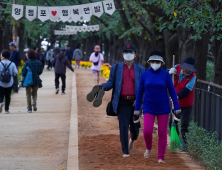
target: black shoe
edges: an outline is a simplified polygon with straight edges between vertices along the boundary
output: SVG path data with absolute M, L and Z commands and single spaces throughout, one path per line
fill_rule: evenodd
M 32 105 L 33 106 L 33 110 L 36 111 L 37 111 L 37 105 L 34 101 Z
M 99 92 L 100 88 L 99 86 L 94 86 L 90 93 L 88 93 L 87 98 L 88 101 L 91 102 L 93 101 L 97 93 Z
M 104 89 L 102 88 L 100 88 L 100 89 L 97 96 L 94 101 L 93 104 L 94 107 L 99 107 L 102 103 L 102 99 L 105 93 Z
M 134 115 L 133 118 L 133 122 L 136 123 L 140 122 L 140 116 Z

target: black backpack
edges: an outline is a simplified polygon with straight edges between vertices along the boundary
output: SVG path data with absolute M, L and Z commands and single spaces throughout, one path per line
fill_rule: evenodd
M 5 83 L 9 83 L 11 79 L 11 75 L 12 76 L 10 72 L 9 67 L 10 66 L 12 62 L 6 67 L 2 62 L 1 63 L 4 67 L 3 71 L 1 72 L 0 77 L 1 82 Z

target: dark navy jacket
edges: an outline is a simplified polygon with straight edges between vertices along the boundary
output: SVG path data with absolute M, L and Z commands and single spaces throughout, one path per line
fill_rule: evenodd
M 117 109 L 119 101 L 122 85 L 123 74 L 124 66 L 124 62 L 122 62 L 118 64 L 118 66 L 116 74 L 115 90 L 114 94 L 114 98 L 112 103 L 113 105 L 113 109 L 115 113 L 117 113 Z M 145 70 L 144 67 L 143 67 L 138 64 L 134 63 L 135 81 L 135 95 L 137 94 L 138 86 L 139 86 L 140 78 L 142 74 Z M 116 64 L 114 64 L 111 68 L 109 79 L 107 82 L 107 83 L 102 84 L 103 86 L 105 91 L 108 91 L 113 88 L 114 73 L 115 73 Z
M 16 50 L 12 52 L 9 60 L 15 63 L 16 67 L 20 66 L 21 64 L 21 58 L 20 53 Z
M 70 50 L 66 50 L 66 56 L 68 59 L 72 59 L 73 55 L 73 52 L 71 48 Z

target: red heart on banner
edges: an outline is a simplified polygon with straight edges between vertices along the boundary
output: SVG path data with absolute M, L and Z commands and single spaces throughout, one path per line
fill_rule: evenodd
M 85 30 L 87 28 L 82 28 Z
M 51 11 L 51 12 L 54 17 L 57 13 L 57 11 Z

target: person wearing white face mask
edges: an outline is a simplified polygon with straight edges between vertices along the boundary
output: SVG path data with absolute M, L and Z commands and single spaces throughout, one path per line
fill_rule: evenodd
M 171 112 L 171 110 L 169 102 L 168 91 L 173 101 L 174 105 L 175 114 L 179 114 L 181 112 L 177 98 L 177 95 L 173 84 L 172 79 L 168 71 L 164 70 L 161 66 L 164 62 L 160 51 L 152 51 L 149 58 L 148 62 L 151 66 L 151 68 L 142 73 L 139 86 L 136 97 L 136 101 L 134 115 L 140 116 L 141 114 L 140 108 L 143 99 L 144 128 L 143 131 L 144 140 L 146 145 L 146 150 L 144 154 L 144 158 L 149 158 L 151 153 L 152 145 L 152 138 L 153 128 L 155 117 L 157 117 L 158 123 L 158 134 L 159 138 L 158 145 L 158 163 L 164 163 L 164 157 L 166 149 L 167 143 L 167 129 L 169 113 Z
M 108 91 L 114 88 L 114 97 L 112 101 L 112 105 L 113 111 L 117 116 L 119 121 L 120 136 L 121 146 L 122 144 L 123 157 L 130 157 L 129 152 L 132 152 L 134 148 L 134 142 L 137 138 L 139 134 L 140 122 L 138 121 L 134 124 L 134 105 L 136 98 L 136 93 L 138 89 L 139 81 L 142 74 L 145 69 L 141 66 L 135 63 L 134 60 L 136 56 L 136 50 L 134 46 L 129 44 L 123 48 L 123 56 L 124 62 L 119 63 L 112 66 L 108 82 L 96 87 L 88 94 L 94 98 L 95 94 L 99 92 L 101 88 Z M 130 127 L 130 139 L 128 144 L 128 137 L 129 125 Z M 101 96 L 99 94 L 97 98 Z

